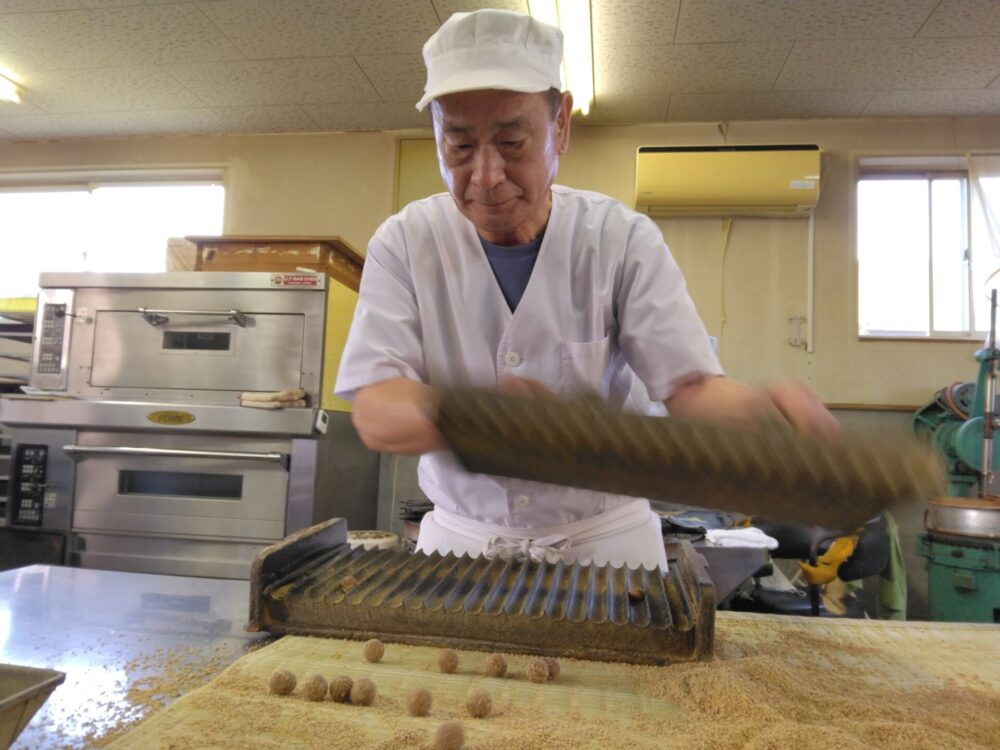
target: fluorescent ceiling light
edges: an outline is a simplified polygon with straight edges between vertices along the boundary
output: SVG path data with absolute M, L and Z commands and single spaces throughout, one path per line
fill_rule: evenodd
M 594 86 L 590 0 L 529 0 L 529 13 L 538 20 L 558 27 L 562 30 L 564 37 L 564 54 L 562 70 L 563 85 L 573 94 L 574 108 L 586 116 L 594 99 Z
M 0 101 L 16 102 L 20 102 L 20 96 L 17 84 L 3 76 L 0 76 Z

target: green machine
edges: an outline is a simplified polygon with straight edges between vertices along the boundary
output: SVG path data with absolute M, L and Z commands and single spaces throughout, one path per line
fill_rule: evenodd
M 992 493 L 991 486 L 995 469 L 1000 466 L 1000 440 L 994 442 L 994 432 L 1000 425 L 996 408 L 997 376 L 1000 369 L 1000 351 L 996 346 L 997 292 L 992 292 L 991 327 L 986 346 L 975 353 L 979 371 L 976 383 L 955 383 L 939 391 L 933 401 L 915 413 L 912 420 L 913 431 L 920 437 L 933 444 L 946 463 L 948 472 L 948 496 L 934 499 L 925 514 L 926 533 L 918 538 L 918 551 L 928 562 L 930 615 L 934 621 L 1000 622 L 1000 497 Z

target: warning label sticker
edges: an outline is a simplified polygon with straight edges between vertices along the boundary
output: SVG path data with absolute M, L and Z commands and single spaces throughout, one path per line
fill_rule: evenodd
M 320 283 L 320 278 L 318 274 L 272 274 L 271 279 L 271 286 L 276 287 L 318 287 Z

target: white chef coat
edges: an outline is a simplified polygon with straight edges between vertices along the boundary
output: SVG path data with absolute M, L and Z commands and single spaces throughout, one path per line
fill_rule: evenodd
M 505 301 L 474 229 L 446 192 L 410 204 L 378 229 L 369 245 L 357 308 L 337 377 L 336 394 L 349 400 L 360 387 L 401 376 L 436 387 L 457 386 L 495 387 L 503 376 L 532 377 L 564 398 L 585 390 L 598 392 L 613 405 L 622 406 L 632 386 L 634 370 L 655 402 L 668 398 L 679 384 L 693 377 L 723 373 L 687 291 L 684 280 L 655 223 L 608 196 L 553 185 L 552 209 L 535 266 L 521 301 L 513 313 Z M 465 472 L 448 450 L 422 455 L 419 466 L 419 484 L 430 500 L 445 511 L 476 521 L 511 528 L 553 527 L 573 523 L 635 500 L 624 496 Z

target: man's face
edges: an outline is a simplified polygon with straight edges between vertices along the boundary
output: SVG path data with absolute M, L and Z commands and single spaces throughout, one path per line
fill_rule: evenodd
M 480 90 L 447 95 L 436 99 L 432 105 L 439 164 L 445 182 L 461 213 L 472 222 L 481 236 L 496 244 L 524 244 L 533 239 L 547 223 L 550 206 L 549 190 L 557 172 L 558 160 L 568 147 L 571 97 L 566 94 L 558 113 L 553 118 L 547 94 L 489 90 Z

